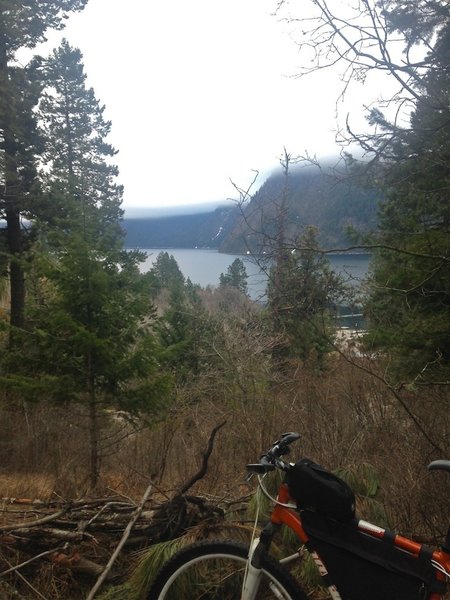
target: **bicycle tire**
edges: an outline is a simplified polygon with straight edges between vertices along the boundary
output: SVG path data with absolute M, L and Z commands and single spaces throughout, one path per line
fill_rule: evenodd
M 240 600 L 243 579 L 249 547 L 239 542 L 219 540 L 199 542 L 188 546 L 176 553 L 157 574 L 146 600 L 178 600 L 182 598 L 186 600 Z M 262 560 L 262 571 L 261 580 L 255 600 L 307 600 L 307 596 L 287 569 L 270 556 L 264 556 Z

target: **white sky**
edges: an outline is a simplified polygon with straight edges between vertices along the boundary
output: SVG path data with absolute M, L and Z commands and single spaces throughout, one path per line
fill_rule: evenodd
M 327 71 L 300 79 L 294 77 L 300 62 L 296 46 L 289 35 L 288 26 L 273 15 L 277 2 L 273 0 L 90 0 L 84 11 L 70 16 L 66 28 L 61 34 L 82 51 L 89 85 L 94 88 L 97 98 L 106 105 L 106 117 L 112 120 L 111 142 L 119 151 L 116 160 L 120 170 L 120 181 L 125 185 L 124 208 L 169 206 L 219 201 L 238 196 L 229 179 L 244 188 L 253 178 L 255 169 L 261 172 L 254 191 L 263 183 L 264 178 L 277 164 L 284 147 L 293 155 L 306 152 L 323 156 L 339 152 L 334 142 L 336 126 L 336 99 L 340 89 L 338 77 Z M 359 119 L 361 98 L 354 97 L 353 116 Z M 52 44 L 56 44 L 57 36 L 49 36 Z

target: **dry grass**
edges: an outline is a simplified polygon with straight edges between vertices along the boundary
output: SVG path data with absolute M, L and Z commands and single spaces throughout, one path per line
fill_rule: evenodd
M 55 480 L 53 476 L 48 474 L 13 472 L 0 474 L 0 489 L 2 498 L 17 499 L 40 499 L 44 500 L 51 497 L 55 489 Z
M 108 449 L 108 455 L 102 462 L 101 493 L 115 492 L 138 498 L 151 477 L 159 488 L 169 494 L 178 488 L 198 469 L 211 429 L 224 419 L 228 422 L 218 436 L 206 477 L 198 483 L 195 492 L 226 497 L 238 497 L 244 488 L 245 463 L 255 461 L 264 449 L 283 431 L 296 430 L 302 435 L 292 452 L 294 458 L 307 456 L 331 469 L 349 469 L 361 463 L 372 464 L 381 482 L 379 494 L 393 526 L 422 528 L 422 520 L 433 521 L 426 513 L 425 500 L 429 503 L 431 513 L 440 507 L 429 491 L 443 486 L 440 475 L 427 473 L 426 466 L 434 458 L 442 458 L 424 439 L 401 407 L 384 386 L 336 357 L 328 371 L 318 374 L 309 366 L 297 365 L 288 378 L 274 382 L 262 360 L 255 368 L 257 378 L 266 377 L 266 384 L 256 384 L 250 370 L 238 380 L 234 373 L 225 372 L 213 383 L 209 373 L 200 376 L 186 388 L 166 420 L 138 432 L 129 427 L 129 435 Z M 87 423 L 80 407 L 57 407 L 43 403 L 36 405 L 22 405 L 1 411 L 0 495 L 4 497 L 38 497 L 45 499 L 53 495 L 75 499 L 87 494 Z M 426 395 L 406 398 L 411 408 L 439 444 L 444 445 L 448 424 L 448 399 L 442 391 L 434 395 L 428 391 Z M 124 425 L 111 418 L 103 433 L 109 438 L 119 430 L 122 434 Z

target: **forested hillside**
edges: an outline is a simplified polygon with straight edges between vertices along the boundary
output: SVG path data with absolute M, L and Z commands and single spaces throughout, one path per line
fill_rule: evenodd
M 350 243 L 350 231 L 365 233 L 376 228 L 378 206 L 383 194 L 379 191 L 365 187 L 345 169 L 335 170 L 325 166 L 320 169 L 314 166 L 292 168 L 287 177 L 280 171 L 269 178 L 250 200 L 241 207 L 241 213 L 233 229 L 220 246 L 220 251 L 236 253 L 250 251 L 255 252 L 264 245 L 264 239 L 274 235 L 277 213 L 284 193 L 285 203 L 283 218 L 285 222 L 285 239 L 294 240 L 300 237 L 308 227 L 313 226 L 318 229 L 318 244 L 324 248 L 346 248 Z
M 244 206 L 230 205 L 208 213 L 169 216 L 156 218 L 124 219 L 123 226 L 126 232 L 126 246 L 130 247 L 172 247 L 187 248 L 200 247 L 217 248 L 222 252 L 238 254 L 257 250 L 265 236 L 272 232 L 276 211 L 286 183 L 281 171 L 269 177 Z M 349 229 L 364 234 L 377 226 L 377 208 L 382 195 L 380 191 L 368 189 L 354 179 L 348 171 L 327 169 L 320 170 L 316 167 L 311 166 L 307 168 L 297 168 L 290 172 L 287 191 L 287 236 L 293 239 L 301 235 L 309 225 L 319 229 L 318 243 L 326 248 L 344 248 L 350 244 Z
M 125 241 L 127 248 L 193 248 L 197 247 L 218 248 L 223 241 L 229 235 L 238 214 L 236 207 L 232 206 L 218 208 L 211 212 L 185 215 L 181 214 L 161 217 L 124 218 L 123 227 L 126 233 Z

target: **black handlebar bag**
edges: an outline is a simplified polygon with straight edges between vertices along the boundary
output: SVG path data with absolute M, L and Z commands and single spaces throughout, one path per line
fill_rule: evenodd
M 393 536 L 387 536 L 387 540 L 375 538 L 360 531 L 355 520 L 345 524 L 322 517 L 316 513 L 306 510 L 301 513 L 303 527 L 309 538 L 308 550 L 315 550 L 326 565 L 330 582 L 336 586 L 343 600 L 426 600 L 432 592 L 445 593 L 445 583 L 437 580 L 435 571 L 431 563 L 431 550 L 425 547 L 423 552 L 417 558 L 393 546 Z
M 294 465 L 286 474 L 285 478 L 291 497 L 296 501 L 298 509 L 311 509 L 324 516 L 340 522 L 347 522 L 353 520 L 355 516 L 355 496 L 350 487 L 340 478 L 319 465 L 308 459 L 303 459 Z

